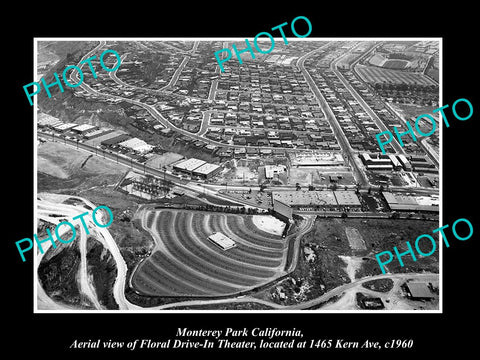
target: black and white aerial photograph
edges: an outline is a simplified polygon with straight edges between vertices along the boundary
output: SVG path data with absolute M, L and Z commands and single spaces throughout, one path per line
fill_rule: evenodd
M 409 250 L 406 242 L 439 227 L 440 184 L 439 132 L 427 117 L 416 120 L 419 114 L 432 114 L 438 123 L 440 84 L 441 39 L 292 39 L 286 44 L 280 39 L 255 42 L 260 50 L 272 49 L 268 54 L 243 52 L 237 60 L 234 49 L 246 46 L 243 39 L 74 40 L 36 38 L 38 83 L 42 77 L 49 86 L 37 95 L 37 238 L 46 238 L 62 220 L 76 225 L 74 241 L 53 245 L 46 241 L 37 251 L 37 310 L 207 310 L 280 311 L 303 310 L 332 311 L 389 311 L 438 310 L 441 300 L 439 251 L 425 257 L 433 245 L 422 240 L 413 254 L 395 255 Z M 105 205 L 112 211 L 113 221 L 107 229 L 83 225 L 72 217 Z M 57 229 L 63 239 L 72 238 L 72 229 L 65 225 Z M 390 138 L 377 140 L 376 134 L 390 131 Z M 64 83 L 63 90 L 55 83 L 55 72 Z M 405 133 L 410 128 L 416 132 L 394 138 L 396 133 Z
M 437 358 L 445 353 L 476 353 L 476 332 L 465 330 L 465 324 L 475 319 L 475 289 L 480 237 L 477 182 L 478 124 L 479 105 L 474 34 L 478 33 L 474 7 L 458 2 L 447 7 L 423 2 L 284 3 L 265 2 L 253 4 L 220 2 L 63 4 L 61 8 L 35 2 L 13 12 L 16 24 L 3 22 L 3 178 L 4 202 L 2 263 L 5 267 L 3 293 L 4 322 L 8 327 L 4 350 L 33 348 L 38 358 L 83 357 L 93 360 L 129 355 L 158 359 L 231 357 L 321 359 L 390 357 Z

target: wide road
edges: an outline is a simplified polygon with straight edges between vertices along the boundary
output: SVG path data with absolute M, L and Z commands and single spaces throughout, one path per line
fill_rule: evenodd
M 355 160 L 355 152 L 351 147 L 333 112 L 324 98 L 310 74 L 305 68 L 304 63 L 307 58 L 330 44 L 326 44 L 304 55 L 297 60 L 297 65 L 310 87 L 312 91 L 328 119 L 334 132 L 336 138 L 340 144 L 342 149 L 350 160 L 349 162 L 352 166 L 355 177 L 358 183 L 363 186 L 368 186 L 369 184 L 368 180 L 364 173 L 358 166 Z
M 109 250 L 115 261 L 117 269 L 117 275 L 113 289 L 113 294 L 116 301 L 119 306 L 120 310 L 133 309 L 141 309 L 140 307 L 129 302 L 125 297 L 124 293 L 127 268 L 126 264 L 115 241 L 108 230 L 108 228 L 100 228 L 94 224 L 91 215 L 91 210 L 88 215 L 83 218 L 91 235 L 101 242 L 106 249 Z M 72 195 L 50 194 L 42 193 L 37 195 L 39 196 L 37 214 L 38 218 L 55 224 L 59 223 L 61 219 L 65 218 L 73 224 L 79 223 L 71 218 L 85 212 L 85 206 L 77 205 L 62 204 L 61 202 L 69 198 L 79 200 L 92 209 L 97 207 L 87 199 Z M 87 244 L 86 245 L 87 236 L 83 226 L 80 226 L 80 239 L 77 232 L 75 241 L 79 240 L 80 261 L 78 273 L 79 290 L 89 299 L 97 310 L 102 310 L 103 308 L 99 302 L 94 286 L 88 273 Z M 37 280 L 37 307 L 39 310 L 50 309 L 72 309 L 72 307 L 55 302 L 48 297 Z M 51 242 L 42 243 L 42 247 L 45 253 L 51 245 Z M 40 264 L 43 254 L 38 253 L 35 264 L 36 267 Z M 61 236 L 69 228 L 64 226 L 59 231 Z M 51 215 L 58 215 L 61 217 L 55 217 Z M 101 212 L 97 212 L 97 217 L 100 213 Z

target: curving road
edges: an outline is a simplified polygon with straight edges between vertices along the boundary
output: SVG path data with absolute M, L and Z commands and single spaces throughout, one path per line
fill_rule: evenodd
M 113 293 L 115 299 L 121 310 L 134 309 L 140 309 L 142 308 L 129 302 L 125 297 L 124 291 L 127 268 L 126 264 L 115 241 L 107 229 L 98 227 L 94 224 L 91 215 L 83 217 L 91 235 L 97 233 L 96 239 L 102 243 L 106 249 L 110 251 L 115 261 L 117 269 L 117 277 L 114 284 Z M 77 196 L 50 194 L 43 194 L 38 194 L 39 199 L 37 213 L 38 218 L 55 224 L 59 223 L 64 217 L 73 224 L 81 223 L 77 220 L 72 220 L 72 218 L 86 211 L 92 212 L 83 206 L 62 204 L 61 201 L 71 198 L 79 200 L 92 209 L 97 208 L 94 204 L 88 200 Z M 79 246 L 81 261 L 78 275 L 79 289 L 92 303 L 97 310 L 104 310 L 99 302 L 93 285 L 88 275 L 88 266 L 86 256 L 86 243 L 87 235 L 83 227 L 84 226 L 80 226 L 80 239 L 77 234 L 75 241 L 80 241 Z M 37 305 L 40 310 L 52 308 L 71 309 L 71 307 L 55 302 L 48 297 L 43 290 L 37 277 Z M 37 267 L 45 254 L 37 253 L 35 266 Z M 44 253 L 50 248 L 51 243 L 42 243 Z M 64 226 L 59 229 L 61 235 L 70 228 Z M 50 215 L 59 215 L 63 217 L 53 217 Z
M 195 140 L 220 147 L 224 147 L 244 149 L 258 149 L 258 146 L 228 144 L 210 139 L 206 138 L 202 136 L 177 127 L 161 115 L 156 108 L 152 106 L 139 101 L 116 95 L 102 93 L 93 89 L 84 82 L 79 87 L 90 94 L 109 99 L 116 99 L 142 107 L 156 120 L 166 127 L 179 133 Z M 122 81 L 112 72 L 108 74 L 116 83 L 126 87 L 145 91 L 145 89 L 130 85 Z M 290 152 L 304 152 L 305 149 L 261 146 L 262 149 L 279 150 L 287 150 Z M 89 57 L 104 46 L 106 42 L 101 40 L 99 45 L 84 56 L 79 63 L 83 60 Z M 79 83 L 78 73 L 75 70 L 70 73 L 70 83 Z M 81 69 L 84 64 L 77 64 Z M 156 90 L 161 93 L 166 91 Z
M 439 274 L 429 273 L 420 274 L 410 273 L 404 274 L 389 274 L 364 277 L 353 282 L 345 284 L 329 291 L 321 296 L 309 301 L 294 305 L 283 305 L 250 296 L 243 296 L 231 299 L 207 300 L 198 300 L 184 301 L 151 308 L 157 310 L 163 310 L 176 307 L 187 306 L 201 306 L 219 304 L 245 303 L 248 302 L 255 303 L 268 306 L 276 310 L 304 310 L 319 305 L 333 297 L 342 295 L 345 291 L 359 287 L 360 287 L 362 292 L 376 294 L 361 286 L 364 283 L 373 280 L 385 278 L 396 279 L 400 281 L 405 281 L 411 279 L 436 282 L 439 278 Z

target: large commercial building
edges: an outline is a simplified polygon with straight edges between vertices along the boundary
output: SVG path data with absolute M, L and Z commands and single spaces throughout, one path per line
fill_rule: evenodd
M 292 167 L 315 166 L 341 166 L 345 164 L 343 156 L 339 153 L 335 152 L 330 152 L 311 150 L 306 150 L 299 153 L 289 153 L 288 156 L 290 160 Z
M 376 170 L 378 171 L 393 170 L 393 167 L 391 159 L 387 156 L 383 157 L 377 157 L 373 155 L 367 153 L 363 153 L 359 155 L 359 156 L 363 163 L 367 169 L 368 170 Z
M 338 204 L 340 206 L 352 207 L 357 208 L 361 207 L 361 204 L 359 199 L 357 195 L 354 191 L 333 191 L 334 194 Z
M 284 191 L 272 192 L 272 197 L 274 204 L 277 202 L 293 208 L 313 208 L 320 207 L 329 210 L 340 210 L 345 207 L 356 208 L 360 208 L 361 204 L 356 193 L 353 191 L 337 191 L 326 190 L 322 191 Z
M 146 153 L 152 150 L 154 146 L 153 146 L 138 138 L 131 138 L 129 139 L 119 143 L 118 145 L 122 147 L 130 149 L 140 153 Z
M 182 160 L 173 165 L 173 169 L 176 171 L 187 174 L 193 176 L 197 176 L 204 179 L 209 179 L 217 174 L 222 171 L 222 167 L 218 165 L 214 164 L 208 163 L 202 160 L 194 158 L 189 158 L 191 159 Z
M 57 118 L 45 113 L 38 113 L 37 118 L 37 122 L 39 127 L 48 127 L 53 129 L 55 126 L 59 126 L 63 124 L 63 122 Z
M 405 285 L 408 295 L 411 299 L 418 300 L 430 300 L 434 298 L 435 298 L 435 296 L 431 291 L 429 287 L 426 283 L 422 282 L 407 282 Z
M 183 160 L 173 165 L 173 169 L 179 171 L 179 172 L 190 173 L 195 169 L 206 163 L 205 161 L 198 159 L 194 158 L 190 158 L 190 159 Z
M 86 124 L 82 124 L 70 129 L 74 132 L 82 135 L 87 134 L 87 133 L 98 129 L 97 127 L 92 125 Z
M 435 212 L 439 212 L 439 200 L 438 196 L 414 196 L 388 192 L 382 192 L 383 196 L 387 203 L 389 207 L 393 211 L 416 211 Z
M 222 171 L 222 167 L 218 165 L 215 164 L 205 163 L 192 171 L 193 175 L 195 175 L 205 179 L 211 178 L 217 174 Z
M 405 155 L 386 155 L 362 153 L 359 156 L 367 170 L 381 171 L 388 170 L 393 170 L 398 171 L 402 170 L 409 171 L 432 173 L 438 173 L 438 170 L 430 159 L 425 156 L 410 156 L 408 160 Z
M 62 124 L 55 126 L 54 129 L 55 130 L 59 132 L 64 132 L 72 129 L 78 126 L 78 124 L 74 123 L 62 123 Z

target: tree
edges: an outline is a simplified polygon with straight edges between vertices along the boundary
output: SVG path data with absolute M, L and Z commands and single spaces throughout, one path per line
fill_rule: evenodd
M 301 189 L 301 187 L 299 183 L 297 181 L 296 186 L 296 191 L 302 190 Z
M 359 183 L 357 183 L 356 186 L 356 194 L 359 194 L 360 193 L 360 189 L 361 187 Z

